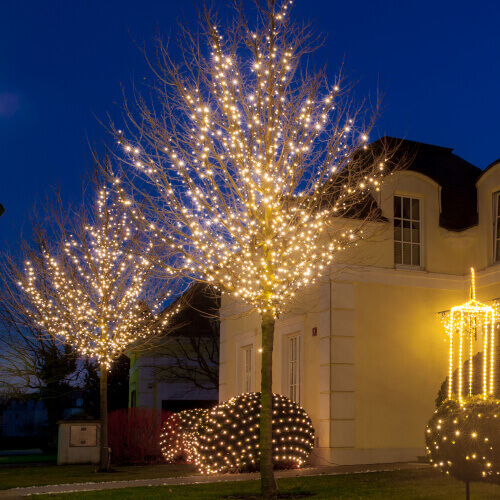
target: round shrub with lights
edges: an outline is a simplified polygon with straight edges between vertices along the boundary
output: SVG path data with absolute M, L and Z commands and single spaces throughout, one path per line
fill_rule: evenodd
M 171 415 L 165 422 L 162 429 L 160 441 L 161 450 L 166 461 L 170 462 L 177 461 L 182 461 L 198 465 L 198 445 L 199 425 L 202 418 L 208 410 L 204 409 L 195 409 L 193 410 L 187 410 Z
M 260 407 L 260 393 L 245 393 L 221 404 L 204 414 L 198 426 L 198 464 L 200 472 L 207 474 L 228 471 L 255 471 L 259 469 L 259 449 L 260 429 L 259 425 Z M 311 420 L 305 411 L 296 403 L 283 396 L 273 394 L 273 455 L 275 468 L 296 468 L 302 465 L 312 450 L 314 443 L 314 431 Z
M 481 481 L 487 481 L 500 482 L 500 400 L 494 399 L 482 399 L 478 397 L 473 397 L 461 403 L 451 400 L 447 400 L 438 408 L 429 422 L 426 431 L 426 443 L 431 462 L 436 467 L 459 480 L 466 482 Z

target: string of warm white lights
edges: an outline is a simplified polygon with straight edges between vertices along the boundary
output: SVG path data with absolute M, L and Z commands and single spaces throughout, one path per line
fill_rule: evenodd
M 431 464 L 435 467 L 452 476 L 463 481 L 480 481 L 484 479 L 497 482 L 500 475 L 500 402 L 490 397 L 486 400 L 478 397 L 469 399 L 462 403 L 452 400 L 448 400 L 436 410 L 426 429 L 426 442 Z
M 164 425 L 160 444 L 166 461 L 174 461 L 183 457 L 187 462 L 195 464 L 201 473 L 209 474 L 227 471 L 244 471 L 257 470 L 259 462 L 259 435 L 260 393 L 245 393 L 220 404 L 211 410 L 187 410 L 171 416 Z M 300 467 L 306 460 L 314 445 L 314 430 L 309 416 L 298 404 L 281 395 L 273 394 L 273 416 L 272 420 L 273 432 L 273 460 L 275 468 Z
M 458 367 L 457 388 L 456 396 L 459 402 L 463 402 L 463 391 L 464 385 L 463 363 L 465 359 L 464 351 L 468 343 L 468 378 L 468 397 L 473 396 L 473 363 L 474 343 L 477 339 L 477 335 L 481 333 L 483 337 L 483 363 L 482 386 L 482 397 L 486 399 L 494 394 L 494 367 L 495 345 L 495 325 L 498 320 L 498 309 L 481 303 L 476 300 L 475 283 L 475 271 L 471 267 L 471 300 L 462 305 L 453 307 L 448 315 L 443 316 L 442 321 L 450 341 L 448 385 L 448 399 L 454 399 L 453 386 L 454 358 L 457 358 Z
M 273 16 L 266 17 L 253 29 L 230 32 L 226 40 L 208 18 L 206 35 L 211 57 L 204 58 L 202 48 L 190 45 L 185 68 L 173 64 L 166 48 L 161 49 L 160 110 L 150 110 L 142 99 L 138 102 L 142 119 L 137 121 L 131 111 L 128 119 L 139 128 L 136 139 L 118 130 L 117 135 L 128 162 L 141 176 L 135 187 L 147 204 L 138 206 L 117 179 L 116 187 L 135 220 L 142 223 L 154 241 L 180 256 L 163 264 L 169 273 L 178 272 L 191 278 L 207 281 L 253 305 L 260 312 L 279 313 L 298 290 L 315 282 L 327 269 L 337 252 L 356 243 L 363 234 L 362 220 L 370 217 L 362 211 L 370 204 L 371 193 L 378 191 L 385 171 L 386 151 L 375 156 L 366 148 L 371 123 L 364 126 L 354 111 L 351 115 L 338 80 L 333 86 L 322 87 L 322 76 L 304 77 L 300 75 L 300 58 L 310 50 L 307 33 L 299 32 L 289 20 L 290 0 L 279 6 L 272 2 Z
M 94 221 L 85 223 L 80 231 L 69 235 L 61 245 L 51 250 L 45 248 L 25 263 L 25 272 L 18 284 L 24 292 L 29 304 L 26 312 L 47 332 L 74 346 L 81 355 L 97 358 L 101 366 L 108 368 L 114 359 L 128 346 L 142 337 L 158 333 L 163 330 L 171 314 L 157 314 L 164 295 L 150 300 L 147 288 L 151 281 L 152 264 L 149 258 L 151 244 L 140 247 L 137 229 L 124 210 L 120 201 L 103 188 L 99 193 L 93 216 Z
M 170 416 L 166 421 L 163 426 L 160 439 L 160 446 L 164 457 L 167 462 L 172 462 L 182 460 L 199 466 L 198 443 L 198 438 L 199 426 L 202 418 L 208 410 L 202 409 L 194 409 L 192 410 L 185 410 Z

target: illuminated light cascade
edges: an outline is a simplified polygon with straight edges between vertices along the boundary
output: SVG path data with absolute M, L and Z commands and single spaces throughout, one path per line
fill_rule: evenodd
M 483 334 L 483 355 L 482 398 L 486 399 L 493 396 L 494 388 L 495 325 L 498 317 L 498 309 L 476 301 L 475 282 L 475 272 L 471 267 L 471 299 L 463 305 L 453 307 L 448 315 L 443 317 L 443 323 L 450 340 L 448 387 L 448 399 L 452 400 L 456 397 L 460 404 L 464 402 L 463 394 L 464 386 L 468 383 L 468 398 L 472 397 L 474 369 L 473 365 L 474 343 L 477 339 L 478 332 Z M 457 357 L 458 368 L 457 387 L 457 394 L 453 394 L 453 383 L 454 361 Z M 469 366 L 468 381 L 464 381 L 463 364 L 466 349 L 468 352 Z

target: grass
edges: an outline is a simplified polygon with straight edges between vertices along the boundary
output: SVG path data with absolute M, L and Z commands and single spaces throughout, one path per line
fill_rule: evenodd
M 4 456 L 0 456 L 0 465 L 10 464 L 33 463 L 56 463 L 57 459 L 57 455 L 53 454 L 34 454 L 32 455 L 18 455 Z
M 465 497 L 465 485 L 432 469 L 417 469 L 412 470 L 341 475 L 337 476 L 323 476 L 281 479 L 278 482 L 281 493 L 291 495 L 295 498 L 324 499 L 362 499 L 407 500 L 412 499 L 447 500 Z M 171 500 L 200 498 L 204 500 L 250 498 L 259 498 L 259 481 L 216 483 L 201 485 L 191 485 L 133 488 L 56 495 L 58 500 L 101 499 L 158 499 L 166 497 Z M 475 499 L 498 499 L 500 495 L 500 487 L 495 485 L 474 483 L 471 486 L 471 497 Z
M 196 467 L 187 465 L 167 464 L 159 464 L 155 465 L 146 465 L 116 467 L 117 472 L 95 474 L 96 465 L 76 465 L 11 467 L 0 467 L 0 490 L 19 487 L 42 486 L 56 484 L 64 484 L 86 482 L 100 482 L 143 479 L 151 479 L 192 475 L 197 474 Z

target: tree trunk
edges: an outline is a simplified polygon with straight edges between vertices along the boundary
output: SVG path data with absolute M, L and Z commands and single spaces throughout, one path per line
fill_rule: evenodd
M 108 471 L 110 466 L 110 461 L 108 443 L 108 420 L 107 397 L 107 368 L 102 363 L 100 369 L 100 458 L 98 471 L 101 472 Z
M 275 318 L 271 312 L 267 312 L 262 315 L 262 355 L 261 378 L 261 398 L 260 421 L 260 463 L 261 485 L 261 493 L 264 498 L 276 498 L 278 494 L 278 487 L 274 476 L 273 463 L 272 428 L 273 406 L 272 379 L 272 359 Z
M 466 500 L 470 500 L 470 486 L 469 481 L 466 481 Z

